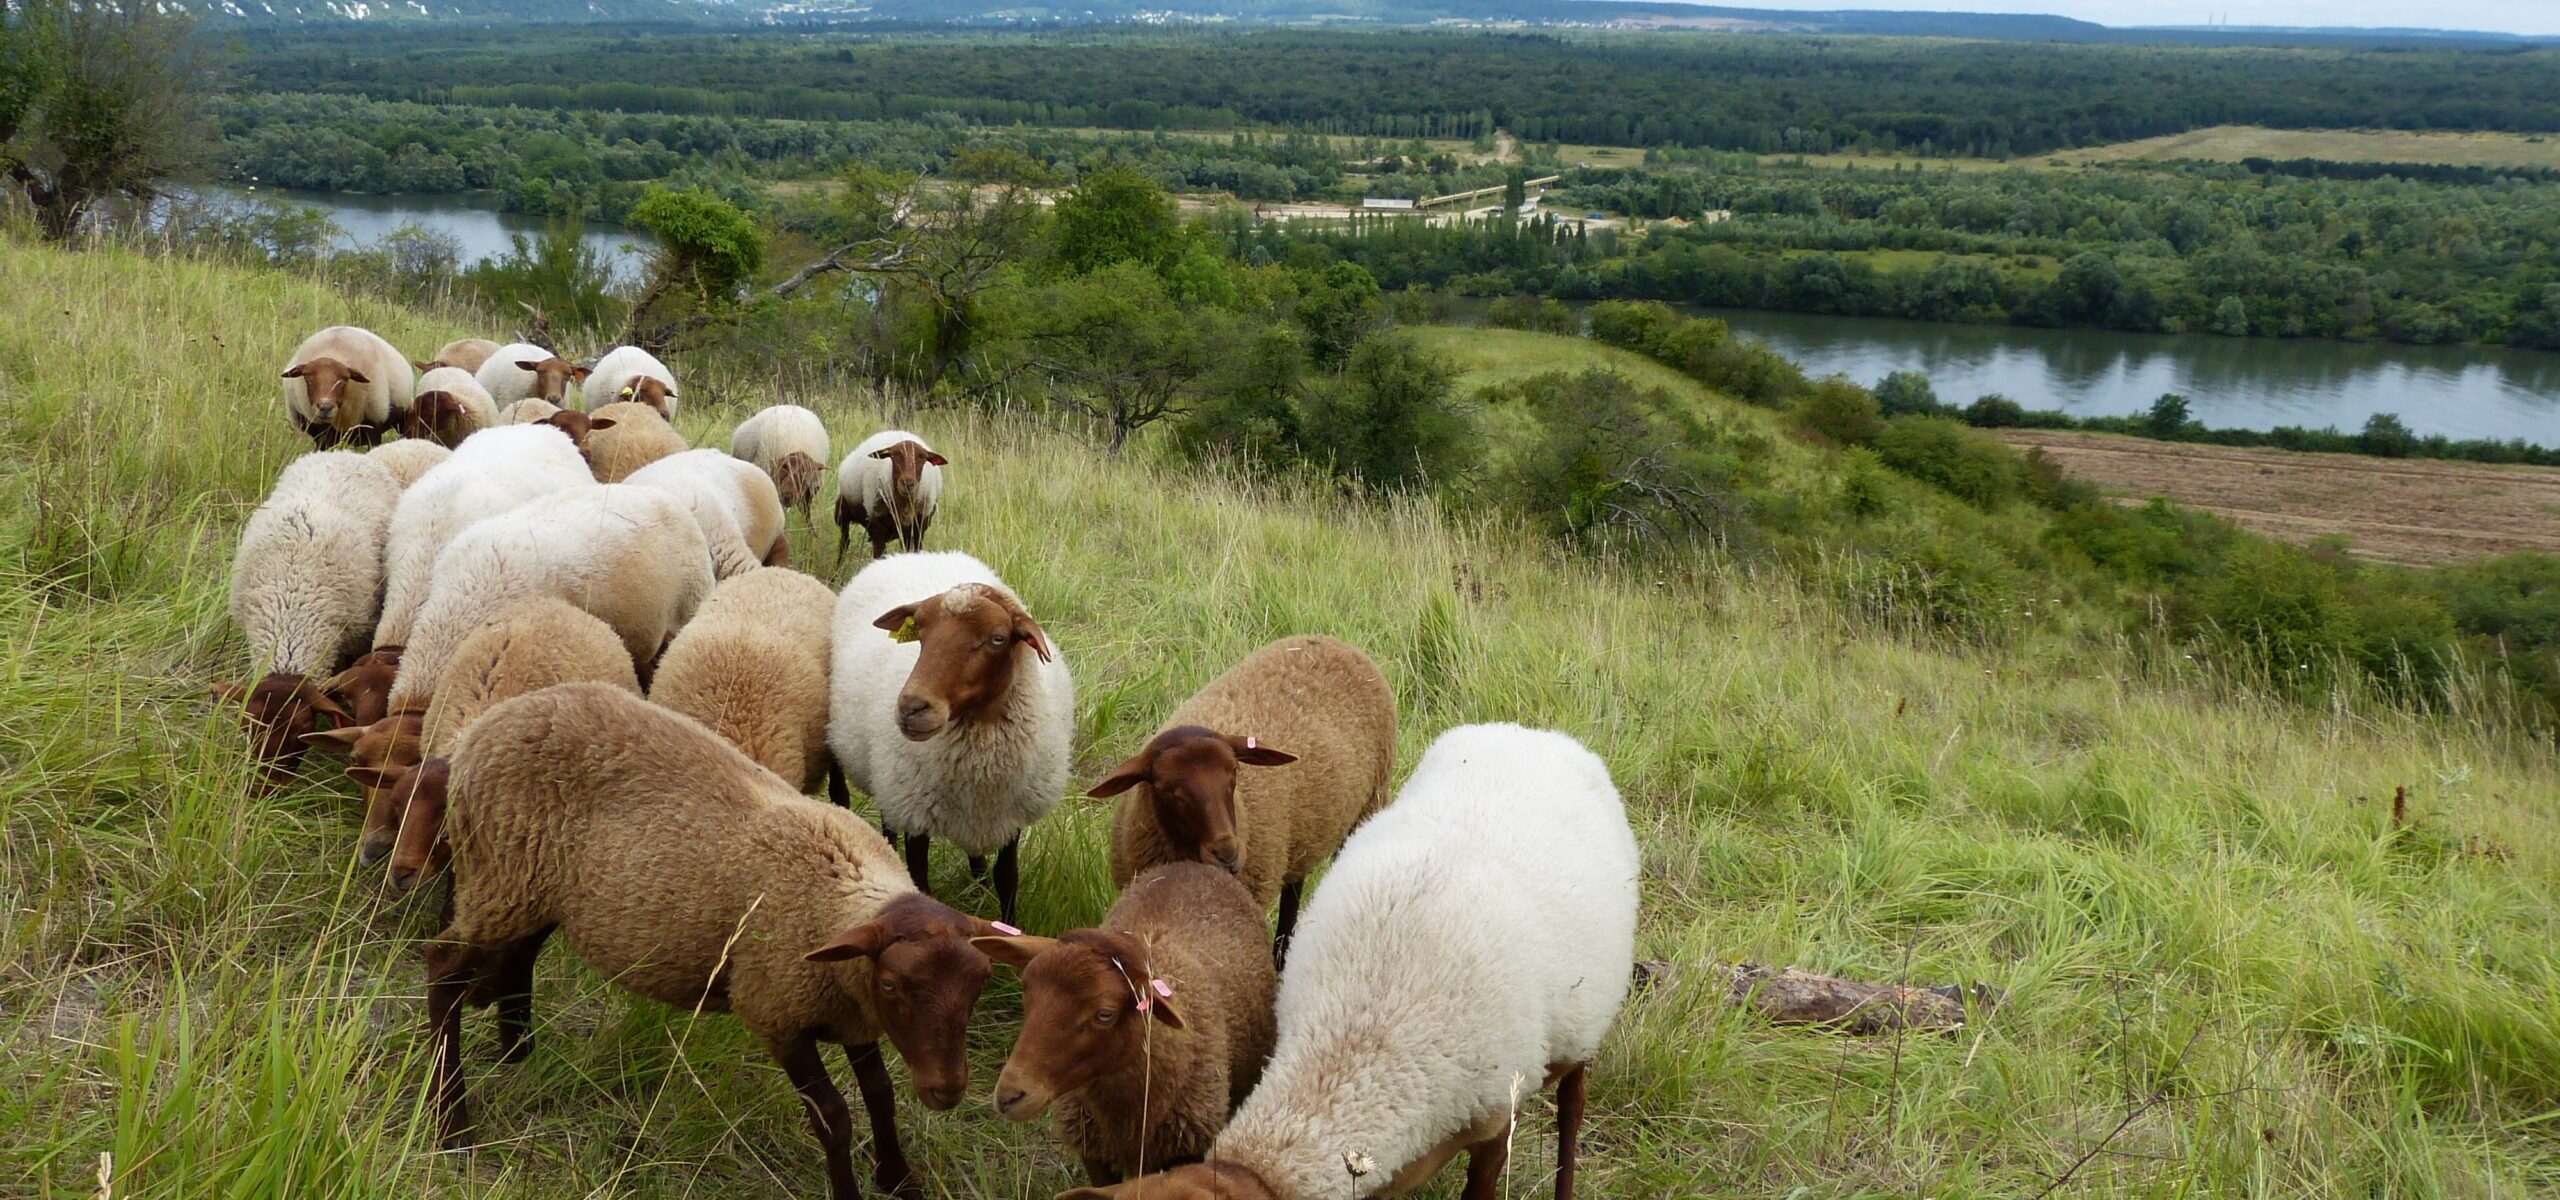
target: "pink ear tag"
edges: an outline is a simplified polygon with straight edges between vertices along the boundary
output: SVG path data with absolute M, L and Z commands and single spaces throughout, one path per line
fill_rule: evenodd
M 999 921 L 989 923 L 992 928 L 1002 935 L 1007 936 L 1020 936 L 1023 930 Z
M 1152 998 L 1143 992 L 1136 999 L 1135 1009 L 1137 1012 L 1144 1013 L 1151 1011 L 1152 1003 Z
M 1245 748 L 1249 750 L 1258 748 L 1258 742 L 1255 737 L 1248 735 L 1245 740 Z
M 1172 989 L 1166 981 L 1159 978 L 1150 980 L 1150 986 L 1157 996 L 1169 999 L 1172 994 Z

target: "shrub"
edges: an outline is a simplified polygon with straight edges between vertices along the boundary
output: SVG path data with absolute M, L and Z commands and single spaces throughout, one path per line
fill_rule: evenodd
M 2187 434 L 2192 423 L 2189 402 L 2186 396 L 2175 393 L 2164 393 L 2153 402 L 2143 419 L 2144 433 L 2154 438 L 2172 441 Z
M 1861 387 L 1837 376 L 1816 383 L 1795 403 L 1792 414 L 1798 426 L 1841 446 L 1867 446 L 1874 442 L 1884 425 L 1884 419 L 1874 397 Z
M 1473 457 L 1473 428 L 1455 395 L 1455 367 L 1392 334 L 1364 340 L 1350 352 L 1342 378 L 1312 391 L 1303 420 L 1309 457 L 1330 462 L 1336 471 L 1383 492 L 1449 479 Z
M 1944 410 L 1927 375 L 1914 371 L 1897 371 L 1889 374 L 1876 385 L 1873 394 L 1885 416 L 1921 415 L 1942 415 Z
M 1934 485 L 1978 507 L 1989 509 L 2016 497 L 2021 487 L 2021 470 L 2017 455 L 2003 444 L 1949 419 L 1930 417 L 1899 417 L 1887 421 L 1873 443 L 1880 458 L 1893 469 Z
M 2027 424 L 2027 412 L 2021 404 L 2003 395 L 1992 393 L 1981 397 L 1966 408 L 1964 416 L 1967 423 L 1979 428 L 2015 428 Z
M 2407 457 L 2416 446 L 2418 440 L 2412 431 L 2393 413 L 2375 413 L 2369 418 L 2355 440 L 2358 449 L 2366 454 L 2383 457 Z
M 1538 418 L 1543 432 L 1527 441 L 1493 484 L 1503 503 L 1518 508 L 1553 535 L 1585 547 L 1613 541 L 1652 545 L 1679 544 L 1728 532 L 1738 511 L 1715 437 L 1665 391 L 1640 387 L 1613 370 L 1546 373 L 1488 392 L 1494 403 L 1518 406 Z

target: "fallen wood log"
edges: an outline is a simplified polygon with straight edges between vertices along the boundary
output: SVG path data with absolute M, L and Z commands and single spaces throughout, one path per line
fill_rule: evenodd
M 1731 963 L 1708 968 L 1723 986 L 1722 1000 L 1750 1008 L 1771 1024 L 1827 1027 L 1852 1034 L 1869 1035 L 1905 1030 L 1952 1031 L 1965 1025 L 1969 1004 L 1987 1009 L 2001 1001 L 2000 993 L 1987 985 L 1926 987 L 1868 983 L 1749 963 Z M 1671 965 L 1656 961 L 1636 964 L 1636 989 L 1640 991 L 1666 984 Z

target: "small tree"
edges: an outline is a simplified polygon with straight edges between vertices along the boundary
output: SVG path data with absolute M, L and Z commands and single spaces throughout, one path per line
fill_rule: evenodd
M 109 6 L 78 0 L 25 0 L 0 8 L 0 178 L 27 200 L 45 237 L 69 242 L 96 204 L 114 198 L 148 199 L 195 160 L 205 139 L 199 136 L 201 99 L 210 90 L 185 17 L 163 15 L 162 5 L 134 3 Z
M 1116 455 L 1134 432 L 1159 420 L 1185 412 L 1196 399 L 1200 383 L 1218 367 L 1227 348 L 1226 326 L 1214 308 L 1187 312 L 1171 299 L 1161 278 L 1142 265 L 1124 261 L 1081 278 L 1064 281 L 1025 298 L 1030 307 L 1028 366 L 1050 377 L 1056 404 L 1106 423 L 1109 450 Z
M 1054 241 L 1058 261 L 1068 274 L 1083 275 L 1122 261 L 1135 261 L 1158 267 L 1170 261 L 1179 248 L 1180 230 L 1174 202 L 1154 180 L 1129 167 L 1111 166 L 1092 172 L 1057 202 L 1054 211 Z
M 2165 440 L 2178 439 L 2186 433 L 2191 423 L 2190 406 L 2187 397 L 2176 393 L 2164 393 L 2153 402 L 2144 418 L 2145 432 L 2152 437 Z
M 1526 204 L 1526 175 L 1524 171 L 1515 167 L 1507 173 L 1503 189 L 1503 207 L 1506 212 L 1517 213 Z
M 1328 267 L 1302 293 L 1295 310 L 1296 319 L 1307 332 L 1309 353 L 1317 364 L 1328 369 L 1340 369 L 1355 346 L 1378 326 L 1384 311 L 1381 290 L 1374 277 L 1357 263 L 1339 262 Z
M 659 190 L 646 195 L 629 213 L 630 223 L 655 235 L 659 244 L 650 275 L 627 316 L 620 340 L 662 353 L 677 338 L 734 305 L 742 288 L 763 265 L 765 235 L 742 210 L 707 192 Z
M 1382 491 L 1413 487 L 1443 475 L 1464 457 L 1472 427 L 1455 394 L 1455 366 L 1396 336 L 1367 339 L 1350 352 L 1341 380 L 1315 392 L 1310 398 L 1304 431 L 1310 458 L 1329 460 L 1337 471 Z
M 2416 448 L 2418 439 L 2405 423 L 2393 413 L 2382 412 L 2371 415 L 2356 439 L 2358 449 L 2366 454 L 2384 457 L 2408 457 Z
M 1885 376 L 1874 389 L 1875 398 L 1885 416 L 1936 415 L 1943 410 L 1928 376 L 1918 371 L 1896 371 Z

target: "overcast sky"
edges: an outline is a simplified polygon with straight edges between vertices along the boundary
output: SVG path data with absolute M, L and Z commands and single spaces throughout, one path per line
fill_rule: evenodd
M 2467 29 L 2540 34 L 2560 33 L 2560 0 L 2311 0 L 1708 0 L 1733 6 L 1787 9 L 1886 9 L 2059 14 L 2111 25 L 2199 25 L 2225 18 L 2234 25 L 2406 27 Z

